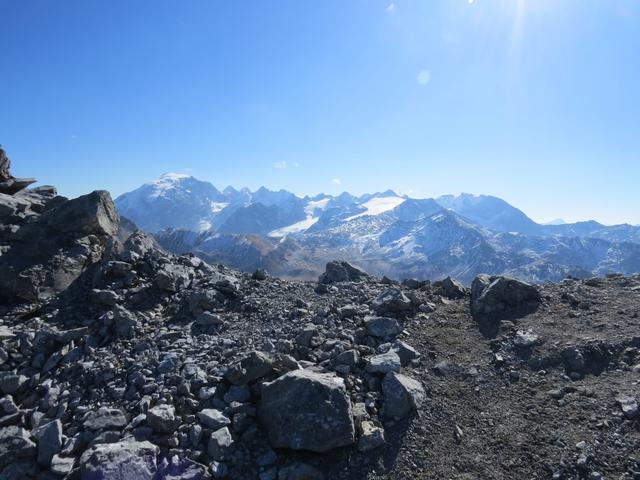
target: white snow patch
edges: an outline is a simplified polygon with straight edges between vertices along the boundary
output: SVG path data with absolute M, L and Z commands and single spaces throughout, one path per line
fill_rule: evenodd
M 198 224 L 198 231 L 202 232 L 205 231 L 210 230 L 212 226 L 211 222 L 210 222 L 206 220 L 200 220 Z
M 212 213 L 217 213 L 221 211 L 229 205 L 229 203 L 225 202 L 215 202 L 211 201 L 210 204 Z
M 374 198 L 360 205 L 362 207 L 366 208 L 365 211 L 356 215 L 346 218 L 345 221 L 349 221 L 364 216 L 372 216 L 379 215 L 385 212 L 392 210 L 404 202 L 406 199 L 402 197 L 391 196 L 393 197 L 386 197 Z
M 324 198 L 324 199 L 313 201 L 308 202 L 304 209 L 307 217 L 311 217 L 315 210 L 325 210 L 331 198 Z
M 291 225 L 274 230 L 268 233 L 268 237 L 284 237 L 290 234 L 302 232 L 308 229 L 318 221 L 319 217 L 307 217 L 307 218 Z
M 306 216 L 304 220 L 295 223 L 291 225 L 274 230 L 268 233 L 268 237 L 285 237 L 290 234 L 299 233 L 306 230 L 316 223 L 320 218 L 312 215 L 318 210 L 324 210 L 327 206 L 331 198 L 324 198 L 324 199 L 308 202 L 304 209 Z
M 167 191 L 175 187 L 175 184 L 182 180 L 190 177 L 190 175 L 177 173 L 165 173 L 159 178 L 147 184 L 155 187 L 151 196 L 156 197 L 163 195 Z

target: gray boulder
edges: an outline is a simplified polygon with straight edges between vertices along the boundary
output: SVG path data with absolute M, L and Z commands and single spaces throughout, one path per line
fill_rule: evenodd
M 204 326 L 220 325 L 224 323 L 222 319 L 219 315 L 209 312 L 204 311 L 197 316 L 195 322 L 197 325 Z
M 355 440 L 355 430 L 352 415 L 352 406 L 342 379 L 331 374 L 322 374 L 304 370 L 297 370 L 286 374 L 274 381 L 266 384 L 263 388 L 259 412 L 259 418 L 267 431 L 272 447 L 319 452 L 325 452 L 336 448 L 353 444 Z
M 122 410 L 115 408 L 101 407 L 96 411 L 89 414 L 89 415 L 83 424 L 86 429 L 97 431 L 98 430 L 107 430 L 114 429 L 118 430 L 124 428 L 127 424 L 127 420 Z
M 220 411 L 216 409 L 205 409 L 197 413 L 197 416 L 199 420 L 204 426 L 213 430 L 217 430 L 222 428 L 231 424 L 231 420 Z
M 226 380 L 235 385 L 242 385 L 258 379 L 266 375 L 271 372 L 273 364 L 273 359 L 261 351 L 252 351 L 244 356 L 233 364 L 227 371 L 224 376 Z
M 420 408 L 426 398 L 426 394 L 423 387 L 420 382 L 404 375 L 392 372 L 385 375 L 382 384 L 382 388 L 384 400 L 382 414 L 388 418 L 403 418 L 411 412 Z
M 402 341 L 398 340 L 399 341 L 394 342 L 391 348 L 395 351 L 400 358 L 402 366 L 405 366 L 413 360 L 418 359 L 420 355 L 413 347 Z
M 191 271 L 182 265 L 168 264 L 158 271 L 155 278 L 158 288 L 170 292 L 177 292 L 186 288 L 189 286 L 191 279 Z
M 402 313 L 408 311 L 412 308 L 410 299 L 398 288 L 392 288 L 385 291 L 374 300 L 371 306 L 379 315 Z
M 84 452 L 80 459 L 80 480 L 155 480 L 158 470 L 157 457 L 161 450 L 155 445 L 147 441 L 139 442 L 131 439 L 116 443 L 108 443 L 95 445 Z
M 126 240 L 123 245 L 123 256 L 126 260 L 135 261 L 143 257 L 148 253 L 156 249 L 156 246 L 152 238 L 150 237 L 141 230 L 135 230 Z
M 460 283 L 454 279 L 449 276 L 443 280 L 434 282 L 433 285 L 435 292 L 447 298 L 454 299 L 464 298 L 468 294 L 468 290 Z
M 62 447 L 62 423 L 57 419 L 35 429 L 33 436 L 38 440 L 38 447 L 37 460 L 39 464 L 46 467 L 50 466 L 53 456 L 59 453 Z
M 0 218 L 5 220 L 9 217 L 16 216 L 23 212 L 25 212 L 30 206 L 29 202 L 24 199 L 1 193 L 0 194 Z
M 6 301 L 24 300 L 31 301 L 47 298 L 66 289 L 85 271 L 93 264 L 100 260 L 109 241 L 118 230 L 119 219 L 108 192 L 97 191 L 90 194 L 66 201 L 62 200 L 55 206 L 45 211 L 19 228 L 12 238 L 14 244 L 8 252 L 0 257 L 0 297 Z
M 164 404 L 160 404 L 147 411 L 147 423 L 154 431 L 168 434 L 173 433 L 180 424 L 180 418 L 175 416 L 175 407 L 172 405 Z
M 225 426 L 213 432 L 208 443 L 207 451 L 210 457 L 217 461 L 223 460 L 229 448 L 233 445 L 234 441 L 228 428 Z
M 632 397 L 625 395 L 621 395 L 616 397 L 617 404 L 619 404 L 624 416 L 629 419 L 633 419 L 640 416 L 640 409 L 637 401 Z
M 366 316 L 364 320 L 366 330 L 369 335 L 380 338 L 391 337 L 395 336 L 402 332 L 402 327 L 396 319 L 388 317 Z
M 473 281 L 471 291 L 471 311 L 481 330 L 486 336 L 494 336 L 497 332 L 502 319 L 514 319 L 535 311 L 541 303 L 541 297 L 538 289 L 534 286 L 524 282 L 503 276 L 478 275 Z
M 378 373 L 385 374 L 391 372 L 396 372 L 400 371 L 401 365 L 401 361 L 400 357 L 396 351 L 391 349 L 385 353 L 373 356 L 369 359 L 366 370 L 371 373 Z
M 384 445 L 386 441 L 385 438 L 384 429 L 375 425 L 374 423 L 368 420 L 366 420 L 361 422 L 360 429 L 360 437 L 358 443 L 358 450 L 364 452 L 371 451 Z
M 29 432 L 23 428 L 15 426 L 8 426 L 0 429 L 0 471 L 6 466 L 20 459 L 31 458 L 35 456 L 36 452 L 36 444 L 30 438 Z
M 351 265 L 345 261 L 332 261 L 327 263 L 324 273 L 319 278 L 319 284 L 329 284 L 339 282 L 354 281 L 370 277 L 365 272 Z

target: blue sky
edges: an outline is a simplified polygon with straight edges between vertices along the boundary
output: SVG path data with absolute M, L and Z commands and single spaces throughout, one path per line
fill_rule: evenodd
M 381 191 L 389 188 L 418 197 L 464 192 L 492 194 L 504 198 L 540 222 L 560 217 L 570 221 L 594 218 L 607 223 L 640 222 L 640 3 L 636 0 L 280 0 L 276 1 L 152 0 L 4 0 L 0 2 L 0 92 L 1 98 L 0 139 L 13 161 L 15 175 L 38 177 L 41 182 L 57 185 L 61 193 L 72 197 L 100 187 L 117 195 L 169 171 L 187 172 L 218 185 L 283 188 L 302 194 Z

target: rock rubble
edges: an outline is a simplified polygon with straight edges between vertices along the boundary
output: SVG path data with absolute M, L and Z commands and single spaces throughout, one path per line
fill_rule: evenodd
M 0 198 L 1 243 L 0 270 L 0 479 L 127 479 L 215 478 L 275 480 L 350 478 L 592 478 L 612 473 L 631 479 L 640 468 L 630 452 L 638 445 L 638 393 L 626 376 L 640 372 L 640 342 L 637 335 L 640 278 L 613 277 L 596 282 L 570 280 L 558 286 L 535 287 L 503 277 L 478 277 L 470 292 L 450 277 L 440 282 L 378 280 L 343 262 L 331 262 L 317 283 L 291 282 L 261 274 L 247 275 L 188 256 L 171 256 L 115 212 L 109 194 L 98 191 L 71 201 L 57 196 L 53 189 L 30 189 Z M 573 424 L 562 423 L 563 415 L 576 415 L 589 404 L 593 415 Z M 607 301 L 616 308 L 607 310 L 617 327 L 598 323 Z M 528 450 L 527 442 L 539 442 L 540 453 Z M 614 294 L 624 288 L 624 302 Z

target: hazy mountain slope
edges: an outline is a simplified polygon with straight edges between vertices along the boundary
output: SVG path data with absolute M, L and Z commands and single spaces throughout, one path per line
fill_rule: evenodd
M 457 196 L 449 195 L 439 197 L 435 200 L 445 208 L 452 210 L 457 213 L 482 226 L 493 230 L 507 232 L 516 232 L 528 234 L 542 234 L 542 227 L 532 220 L 520 210 L 512 206 L 500 198 L 484 195 L 461 194 Z

